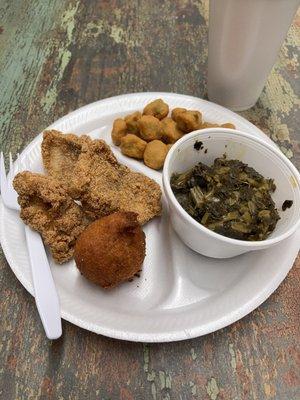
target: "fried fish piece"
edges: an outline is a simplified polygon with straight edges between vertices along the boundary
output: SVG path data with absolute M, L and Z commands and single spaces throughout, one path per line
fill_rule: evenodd
M 20 215 L 24 223 L 41 233 L 44 241 L 49 247 L 54 260 L 60 264 L 72 258 L 75 244 L 77 238 L 87 225 L 87 221 L 81 207 L 72 200 L 63 187 L 57 180 L 51 177 L 27 171 L 17 174 L 13 181 L 13 185 L 19 196 L 18 199 L 21 209 Z
M 43 163 L 46 170 L 51 176 L 55 178 L 66 187 L 68 192 L 72 198 L 77 199 L 80 197 L 81 189 L 81 185 L 73 185 L 74 171 L 79 157 L 82 151 L 83 146 L 92 141 L 92 139 L 86 135 L 78 136 L 74 134 L 62 134 L 61 132 L 54 130 L 44 131 L 41 148 Z M 80 184 L 84 185 L 84 181 Z
M 84 210 L 90 218 L 95 219 L 102 217 L 117 211 L 126 211 L 138 213 L 138 223 L 143 224 L 152 218 L 161 213 L 161 193 L 160 186 L 154 181 L 148 177 L 140 173 L 134 172 L 117 161 L 110 148 L 103 140 L 93 140 L 86 148 L 79 158 L 76 170 L 76 175 L 73 180 L 74 183 L 78 182 L 78 184 L 88 176 L 89 180 L 80 198 Z
M 49 174 L 62 181 L 71 197 L 81 202 L 85 211 L 90 218 L 95 219 L 102 217 L 117 211 L 131 211 L 138 214 L 138 222 L 143 224 L 155 216 L 161 214 L 161 191 L 159 185 L 147 176 L 132 171 L 127 167 L 119 163 L 108 145 L 102 140 L 92 140 L 86 136 L 82 137 L 53 131 L 45 134 L 42 146 L 42 154 L 45 167 Z M 54 166 L 56 160 L 51 160 L 52 155 L 59 155 L 59 168 Z M 66 148 L 64 152 L 57 148 L 61 143 L 65 143 Z M 66 171 L 67 178 L 64 178 L 64 174 L 59 170 Z M 68 159 L 70 152 L 72 159 L 71 163 Z

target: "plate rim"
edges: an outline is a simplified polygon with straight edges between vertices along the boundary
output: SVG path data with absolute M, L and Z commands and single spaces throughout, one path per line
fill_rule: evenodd
M 84 329 L 116 339 L 138 342 L 170 342 L 184 340 L 193 338 L 208 334 L 228 326 L 244 317 L 261 305 L 278 287 L 284 279 L 292 267 L 297 256 L 297 252 L 296 255 L 288 255 L 289 261 L 271 281 L 258 293 L 249 301 L 230 313 L 214 321 L 193 328 L 178 330 L 176 332 L 158 333 L 138 333 L 119 331 L 112 328 L 102 327 L 94 323 L 89 323 L 67 311 L 61 309 L 61 317 L 66 320 Z M 229 113 L 240 119 L 258 133 L 269 143 L 278 148 L 276 144 L 256 126 L 240 115 L 224 107 L 204 99 L 188 95 L 170 92 L 135 92 L 101 99 L 83 106 L 61 117 L 45 129 L 55 129 L 55 126 L 60 124 L 67 120 L 74 117 L 92 107 L 97 107 L 99 103 L 103 103 L 111 101 L 122 100 L 129 97 L 153 97 L 174 96 L 184 98 L 188 100 L 205 102 L 209 105 L 213 104 L 213 106 L 223 112 Z M 3 223 L 1 223 L 0 236 L 0 240 L 3 251 L 7 261 L 11 269 L 19 281 L 32 296 L 34 296 L 34 290 L 31 282 L 25 277 L 14 263 L 10 256 L 9 251 L 3 239 Z M 42 131 L 22 150 L 21 157 L 41 139 Z M 4 221 L 4 207 L 0 197 L 0 209 L 1 221 Z M 295 234 L 300 233 L 299 229 L 290 239 L 291 241 Z

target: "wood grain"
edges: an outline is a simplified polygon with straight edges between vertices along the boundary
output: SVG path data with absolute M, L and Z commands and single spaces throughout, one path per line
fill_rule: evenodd
M 296 400 L 300 398 L 300 358 L 299 337 L 300 257 L 283 284 L 264 304 L 244 319 L 211 335 L 178 343 L 145 345 L 114 340 L 93 334 L 66 322 L 63 323 L 63 337 L 52 343 L 46 340 L 32 298 L 15 278 L 1 251 L 0 256 L 0 278 L 1 296 L 0 399 L 63 399 L 140 400 L 194 399 L 216 400 L 263 399 Z M 147 91 L 169 91 L 206 97 L 207 38 L 208 0 L 139 1 L 53 0 L 49 2 L 41 0 L 1 0 L 0 5 L 0 111 L 0 135 L 1 151 L 17 153 L 47 126 L 61 116 L 83 105 L 99 99 L 128 92 Z M 300 168 L 299 109 L 299 58 L 300 14 L 298 13 L 258 103 L 242 115 L 257 125 L 276 142 L 296 166 Z

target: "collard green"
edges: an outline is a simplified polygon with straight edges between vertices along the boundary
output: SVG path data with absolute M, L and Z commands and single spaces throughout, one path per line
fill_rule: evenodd
M 224 158 L 216 158 L 212 166 L 208 166 L 200 162 L 195 167 L 181 174 L 173 174 L 171 178 L 171 187 L 178 201 L 185 210 L 197 221 L 215 232 L 228 237 L 243 240 L 253 241 L 266 239 L 275 228 L 280 217 L 270 194 L 277 189 L 273 180 L 265 178 L 254 169 L 238 160 L 228 160 Z

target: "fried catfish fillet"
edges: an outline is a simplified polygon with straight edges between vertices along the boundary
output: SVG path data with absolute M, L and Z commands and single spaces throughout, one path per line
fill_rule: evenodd
M 74 170 L 76 166 L 79 157 L 82 151 L 82 148 L 84 144 L 91 142 L 91 138 L 86 135 L 78 136 L 74 134 L 62 134 L 61 132 L 54 130 L 44 131 L 43 140 L 41 147 L 43 162 L 45 168 L 47 172 L 65 186 L 68 192 L 72 198 L 77 199 L 80 197 L 80 187 L 77 185 L 73 185 Z
M 86 149 L 79 158 L 76 168 L 76 175 L 73 179 L 74 184 L 83 188 L 80 199 L 84 210 L 91 219 L 96 219 L 110 214 L 117 211 L 121 211 L 134 212 L 138 214 L 138 223 L 143 224 L 155 216 L 161 214 L 161 191 L 159 185 L 151 179 L 142 174 L 131 171 L 128 167 L 122 165 L 118 162 L 107 144 L 101 140 L 95 140 L 88 144 Z
M 69 134 L 67 135 L 55 132 L 56 142 L 63 139 L 57 138 L 67 136 L 68 146 L 72 146 L 71 143 L 73 139 L 75 143 L 80 154 L 76 153 L 76 162 L 74 157 L 70 169 L 69 162 L 64 155 L 60 159 L 61 168 L 68 171 L 68 179 L 61 178 L 67 186 L 68 193 L 74 198 L 81 201 L 84 210 L 90 219 L 96 219 L 110 214 L 117 211 L 126 211 L 138 213 L 138 222 L 143 224 L 152 218 L 161 213 L 161 191 L 159 185 L 154 181 L 143 174 L 131 171 L 129 168 L 119 163 L 112 152 L 109 146 L 102 140 L 91 140 L 79 138 Z M 44 164 L 49 174 L 58 177 L 56 170 L 47 166 L 53 163 L 46 158 L 44 150 L 43 155 Z M 46 154 L 57 153 L 51 150 L 51 143 L 48 141 L 47 146 L 50 150 Z M 45 133 L 44 140 L 48 140 L 48 134 Z M 65 161 L 68 167 L 64 166 Z M 45 146 L 43 142 L 42 148 Z M 68 154 L 67 150 L 64 154 Z
M 55 262 L 62 263 L 71 259 L 73 255 L 75 242 L 77 238 L 87 225 L 84 214 L 80 206 L 73 201 L 59 182 L 54 178 L 26 171 L 17 174 L 13 181 L 13 185 L 19 196 L 18 199 L 21 209 L 20 215 L 24 223 L 41 233 L 44 241 L 49 247 Z

